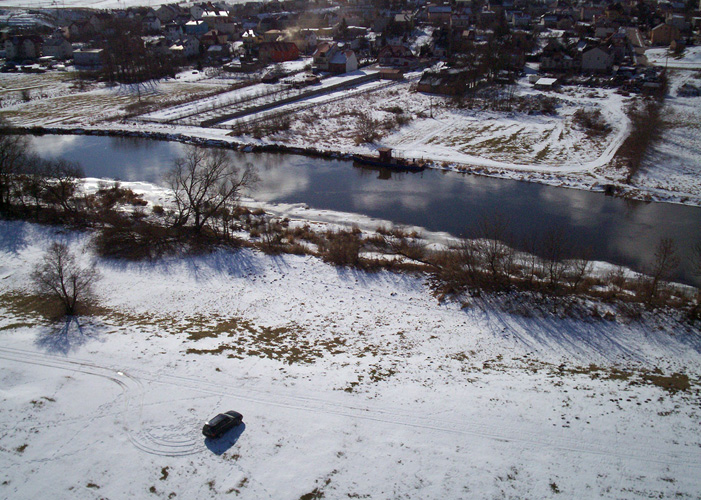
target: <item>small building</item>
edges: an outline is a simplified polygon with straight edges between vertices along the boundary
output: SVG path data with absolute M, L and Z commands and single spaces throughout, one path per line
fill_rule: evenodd
M 402 69 L 396 68 L 380 68 L 380 80 L 393 80 L 398 81 L 404 79 L 404 74 Z
M 73 52 L 73 58 L 75 67 L 80 70 L 94 71 L 102 68 L 103 62 L 103 49 L 78 49 Z
M 417 90 L 421 92 L 452 96 L 463 94 L 468 87 L 467 82 L 467 75 L 465 71 L 452 69 L 436 72 L 424 72 L 417 86 Z
M 329 62 L 329 70 L 331 73 L 340 74 L 352 72 L 358 70 L 358 62 L 354 50 L 347 49 L 349 50 L 342 50 L 335 53 Z
M 551 90 L 556 89 L 559 85 L 558 79 L 554 78 L 542 77 L 537 80 L 534 84 L 534 88 L 541 90 Z
M 418 62 L 417 58 L 408 47 L 401 45 L 386 45 L 379 50 L 378 57 L 378 61 L 381 65 L 386 66 L 408 68 L 416 66 Z
M 141 22 L 144 32 L 150 34 L 160 32 L 162 25 L 161 21 L 155 14 L 151 14 L 144 17 Z

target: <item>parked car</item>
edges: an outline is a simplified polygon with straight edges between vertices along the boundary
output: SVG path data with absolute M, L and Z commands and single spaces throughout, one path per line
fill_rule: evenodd
M 215 438 L 219 437 L 225 433 L 230 429 L 242 423 L 242 415 L 235 411 L 230 411 L 216 415 L 203 426 L 202 432 L 206 437 Z

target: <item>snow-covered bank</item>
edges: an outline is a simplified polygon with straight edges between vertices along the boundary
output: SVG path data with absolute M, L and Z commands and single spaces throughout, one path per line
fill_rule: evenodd
M 435 168 L 593 191 L 613 190 L 619 195 L 634 199 L 670 202 L 701 206 L 701 188 L 696 181 L 689 182 L 698 172 L 698 144 L 686 137 L 679 141 L 675 135 L 667 136 L 660 148 L 664 150 L 664 161 L 651 160 L 651 167 L 660 167 L 659 175 L 653 172 L 653 182 L 625 183 L 627 169 L 614 166 L 612 159 L 628 133 L 628 119 L 624 111 L 632 99 L 609 89 L 593 89 L 575 86 L 549 93 L 535 90 L 524 79 L 515 86 L 515 96 L 528 106 L 552 98 L 557 110 L 555 115 L 522 111 L 496 112 L 485 109 L 460 109 L 444 98 L 412 91 L 410 82 L 363 94 L 362 98 L 350 98 L 293 113 L 289 129 L 268 132 L 258 139 L 250 135 L 232 136 L 231 130 L 193 126 L 183 123 L 151 123 L 142 121 L 127 109 L 147 107 L 197 114 L 197 109 L 207 109 L 206 103 L 230 101 L 245 96 L 247 89 L 229 90 L 232 80 L 216 75 L 209 77 L 188 72 L 177 79 L 159 82 L 141 102 L 125 88 L 97 87 L 80 92 L 66 82 L 42 74 L 34 78 L 50 78 L 29 102 L 22 102 L 18 89 L 33 84 L 27 75 L 10 75 L 22 79 L 3 93 L 3 114 L 17 127 L 64 132 L 81 131 L 158 136 L 193 141 L 212 141 L 243 149 L 268 148 L 296 153 L 344 156 L 356 153 L 372 153 L 381 145 L 393 147 L 400 156 L 432 159 Z M 599 112 L 612 131 L 605 137 L 593 137 L 577 123 L 573 116 L 580 109 Z M 382 139 L 370 144 L 356 144 L 356 117 L 360 115 L 370 116 L 385 131 Z M 701 101 L 690 99 L 685 103 L 693 114 Z M 677 79 L 686 77 L 684 71 L 672 75 L 672 89 Z M 187 96 L 210 96 L 182 104 Z M 212 98 L 213 89 L 222 91 Z
M 373 274 L 331 267 L 312 257 L 268 256 L 249 250 L 143 264 L 97 261 L 103 278 L 97 291 L 100 307 L 94 317 L 83 319 L 82 331 L 56 332 L 22 296 L 29 291 L 29 272 L 52 240 L 62 239 L 89 261 L 85 235 L 58 232 L 21 222 L 0 222 L 0 368 L 3 432 L 0 438 L 0 491 L 4 497 L 28 498 L 50 490 L 54 498 L 145 497 L 209 498 L 237 493 L 244 498 L 298 498 L 309 493 L 331 498 L 589 497 L 626 498 L 679 496 L 693 498 L 701 493 L 701 450 L 698 432 L 701 343 L 698 332 L 668 319 L 647 316 L 640 320 L 579 320 L 509 314 L 482 302 L 462 310 L 459 304 L 437 304 L 422 278 L 382 272 Z M 199 433 L 202 421 L 218 411 L 236 408 L 244 414 L 245 427 L 217 442 L 205 441 Z M 672 393 L 642 379 L 655 368 L 666 376 L 676 372 L 690 377 L 691 390 Z

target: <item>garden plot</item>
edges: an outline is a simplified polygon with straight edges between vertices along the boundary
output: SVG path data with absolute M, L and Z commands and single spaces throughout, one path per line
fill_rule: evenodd
M 150 106 L 163 106 L 169 103 L 192 99 L 199 95 L 205 95 L 215 91 L 212 86 L 198 83 L 167 81 L 140 86 L 119 86 L 109 87 L 103 84 L 93 85 L 82 91 L 75 91 L 66 83 L 59 80 L 59 85 L 44 98 L 20 102 L 16 100 L 1 110 L 0 114 L 8 118 L 15 126 L 50 126 L 54 125 L 75 126 L 94 126 L 98 124 L 123 118 L 127 115 Z M 34 75 L 35 81 L 41 82 L 45 75 Z
M 218 123 L 219 121 L 233 123 L 233 120 L 226 120 L 227 116 L 237 114 L 256 119 L 258 114 L 281 107 L 286 104 L 288 100 L 303 99 L 307 96 L 322 94 L 327 90 L 331 94 L 338 92 L 337 87 L 342 85 L 350 87 L 355 87 L 362 84 L 367 78 L 373 76 L 373 72 L 356 71 L 352 73 L 323 79 L 319 84 L 298 89 L 282 84 L 258 84 L 224 93 L 218 96 L 195 101 L 183 106 L 178 106 L 142 116 L 141 120 L 165 123 L 175 123 L 187 125 L 198 125 L 204 122 Z M 279 102 L 280 106 L 275 105 Z
M 459 109 L 447 98 L 410 91 L 411 83 L 404 82 L 393 87 L 363 94 L 363 98 L 344 103 L 318 106 L 298 114 L 289 131 L 276 134 L 273 140 L 300 145 L 298 138 L 304 138 L 304 142 L 354 151 L 372 149 L 380 144 L 393 147 L 406 157 L 423 157 L 445 162 L 516 169 L 569 172 L 587 170 L 604 164 L 609 160 L 615 147 L 627 131 L 627 119 L 623 110 L 626 98 L 609 91 L 585 91 L 581 89 L 572 89 L 549 95 L 557 99 L 556 115 Z M 605 137 L 594 137 L 573 121 L 573 113 L 580 108 L 599 110 L 612 131 Z M 382 136 L 376 143 L 358 147 L 355 140 L 355 117 L 366 114 L 376 120 Z M 520 84 L 517 94 L 524 98 L 544 95 Z M 400 116 L 401 127 L 396 125 L 396 118 Z
M 254 121 L 262 121 L 276 117 L 296 113 L 319 106 L 332 104 L 337 106 L 339 101 L 347 99 L 360 99 L 369 92 L 372 92 L 395 85 L 395 82 L 379 81 L 373 81 L 368 83 L 364 83 L 353 87 L 333 90 L 309 97 L 303 98 L 298 101 L 276 107 L 270 110 L 260 112 L 251 114 L 244 117 L 225 121 L 216 126 L 226 128 L 234 128 L 240 125 L 244 125 Z

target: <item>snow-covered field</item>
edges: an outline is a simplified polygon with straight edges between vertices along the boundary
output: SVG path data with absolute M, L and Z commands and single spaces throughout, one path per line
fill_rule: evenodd
M 51 492 L 52 498 L 207 498 L 237 494 L 244 498 L 698 498 L 701 493 L 700 377 L 701 345 L 698 332 L 663 317 L 645 316 L 642 321 L 562 318 L 549 314 L 519 315 L 478 300 L 464 309 L 457 303 L 438 304 L 421 277 L 388 273 L 369 273 L 331 267 L 312 257 L 265 256 L 250 249 L 143 264 L 97 261 L 101 273 L 95 315 L 65 329 L 42 319 L 40 302 L 30 298 L 29 273 L 51 241 L 63 240 L 87 262 L 86 237 L 18 222 L 0 222 L 0 423 L 0 497 L 33 498 Z M 245 425 L 213 443 L 200 435 L 202 421 L 228 408 L 243 412 Z M 691 389 L 674 393 L 643 380 L 679 372 L 690 377 Z
M 650 64 L 670 68 L 696 70 L 701 70 L 701 46 L 687 47 L 681 55 L 675 55 L 669 52 L 667 48 L 654 48 L 646 50 L 645 54 Z
M 687 71 L 672 70 L 670 77 L 671 82 L 669 96 L 666 100 L 663 112 L 667 126 L 663 133 L 662 140 L 655 146 L 646 159 L 641 170 L 633 180 L 633 184 L 651 191 L 658 190 L 662 192 L 671 193 L 676 191 L 682 194 L 688 193 L 698 197 L 701 193 L 701 133 L 701 74 Z M 699 95 L 693 96 L 679 95 L 683 87 L 697 89 Z

